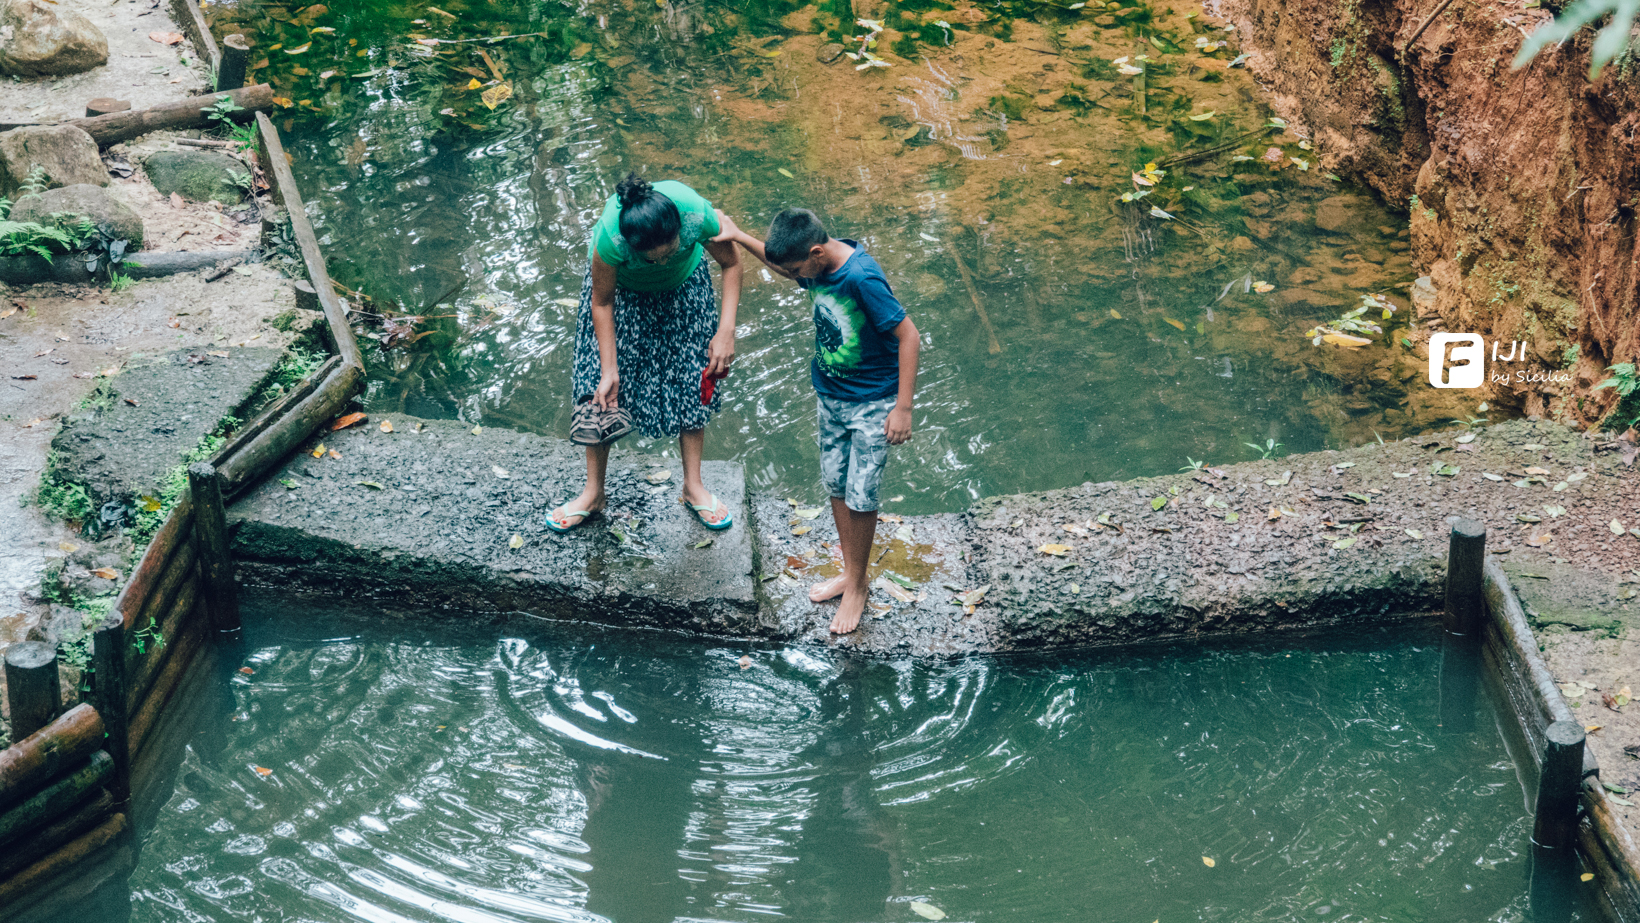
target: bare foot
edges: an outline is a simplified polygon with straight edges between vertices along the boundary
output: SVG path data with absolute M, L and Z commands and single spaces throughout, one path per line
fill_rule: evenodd
M 561 528 L 567 529 L 579 525 L 593 513 L 601 511 L 605 504 L 605 495 L 600 491 L 596 491 L 589 485 L 580 496 L 549 512 L 548 517 Z M 570 511 L 583 512 L 587 515 L 568 515 Z
M 835 598 L 843 594 L 845 587 L 845 579 L 843 575 L 839 575 L 812 585 L 808 595 L 812 602 L 819 603 Z
M 868 597 L 866 591 L 845 590 L 837 612 L 830 626 L 831 634 L 848 634 L 857 628 Z

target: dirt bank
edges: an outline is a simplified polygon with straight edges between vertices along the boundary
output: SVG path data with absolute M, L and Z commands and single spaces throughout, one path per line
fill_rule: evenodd
M 1223 11 L 1239 28 L 1253 69 L 1293 128 L 1312 136 L 1324 167 L 1368 183 L 1393 206 L 1410 210 L 1415 270 L 1435 283 L 1431 319 L 1447 330 L 1480 333 L 1508 354 L 1513 340 L 1525 343 L 1526 358 L 1490 366 L 1509 380 L 1487 384 L 1489 400 L 1507 409 L 1585 424 L 1609 415 L 1616 401 L 1612 390 L 1589 391 L 1611 365 L 1640 357 L 1640 310 L 1637 306 L 1636 196 L 1640 191 L 1635 132 L 1640 123 L 1640 99 L 1628 64 L 1620 61 L 1589 81 L 1589 28 L 1561 48 L 1547 47 L 1529 67 L 1515 73 L 1509 66 L 1525 35 L 1549 18 L 1547 11 L 1494 0 L 1458 3 L 1446 9 L 1409 48 L 1406 43 L 1436 5 L 1418 0 L 1334 5 L 1282 0 L 1224 0 Z M 1616 424 L 1640 412 L 1633 398 Z M 1566 382 L 1531 381 L 1561 371 Z

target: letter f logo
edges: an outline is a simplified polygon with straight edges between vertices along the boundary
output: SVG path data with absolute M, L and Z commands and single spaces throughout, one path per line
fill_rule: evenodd
M 1436 333 L 1431 337 L 1429 349 L 1429 381 L 1435 388 L 1476 388 L 1482 385 L 1484 378 L 1484 343 L 1480 335 L 1461 333 Z M 1450 347 L 1450 366 L 1448 362 L 1448 347 Z

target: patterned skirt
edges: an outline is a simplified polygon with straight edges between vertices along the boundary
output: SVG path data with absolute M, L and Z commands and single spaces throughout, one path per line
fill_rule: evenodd
M 710 405 L 701 404 L 701 377 L 707 365 L 708 345 L 718 329 L 719 313 L 707 260 L 703 259 L 683 285 L 669 291 L 641 292 L 617 286 L 614 301 L 616 358 L 620 379 L 617 404 L 630 412 L 636 429 L 649 438 L 674 437 L 685 431 L 703 428 L 721 405 L 723 389 L 720 382 Z M 592 286 L 590 265 L 582 285 L 572 378 L 572 395 L 576 402 L 595 393 L 602 374 L 591 312 Z

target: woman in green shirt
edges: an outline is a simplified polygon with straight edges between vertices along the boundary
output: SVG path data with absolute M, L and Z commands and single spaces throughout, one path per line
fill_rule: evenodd
M 593 231 L 589 249 L 590 267 L 583 281 L 572 378 L 573 399 L 578 403 L 588 400 L 601 409 L 626 408 L 636 429 L 651 438 L 678 436 L 684 472 L 682 502 L 710 529 L 724 529 L 733 524 L 729 508 L 704 486 L 700 474 L 705 425 L 722 404 L 719 392 L 703 403 L 702 376 L 726 376 L 734 358 L 735 321 L 743 269 L 733 242 L 713 242 L 721 228 L 713 206 L 680 181 L 649 183 L 630 173 L 609 199 Z M 560 533 L 576 527 L 603 508 L 609 444 L 587 447 L 587 483 L 580 497 L 546 514 L 546 527 Z M 722 268 L 723 292 L 719 310 L 702 253 L 709 253 Z

